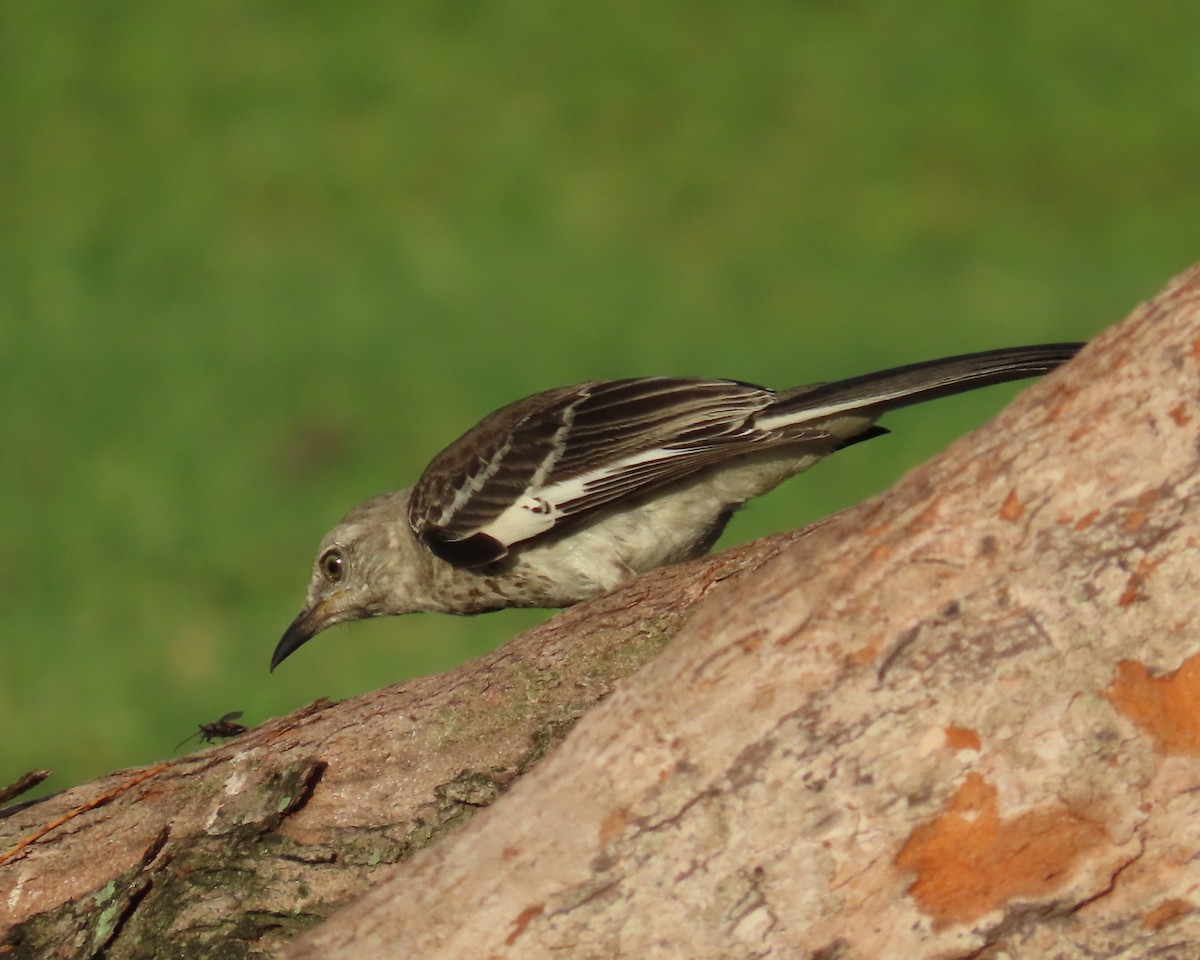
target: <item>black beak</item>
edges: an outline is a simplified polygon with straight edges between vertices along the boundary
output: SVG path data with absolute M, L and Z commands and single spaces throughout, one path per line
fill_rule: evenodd
M 288 627 L 276 647 L 271 658 L 270 668 L 271 672 L 286 658 L 323 629 L 326 623 L 322 622 L 323 605 L 319 604 L 301 612 Z

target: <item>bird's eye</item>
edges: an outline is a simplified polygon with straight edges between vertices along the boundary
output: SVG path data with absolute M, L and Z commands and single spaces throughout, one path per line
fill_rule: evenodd
M 319 568 L 328 581 L 334 583 L 340 582 L 344 574 L 344 558 L 340 549 L 333 547 L 325 551 L 319 559 L 318 564 Z

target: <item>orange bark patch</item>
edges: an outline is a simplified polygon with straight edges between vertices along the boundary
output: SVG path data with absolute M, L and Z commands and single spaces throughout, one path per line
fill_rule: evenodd
M 1000 511 L 1000 515 L 1001 519 L 1012 522 L 1015 522 L 1021 519 L 1026 511 L 1024 506 L 1021 502 L 1014 487 L 1009 493 Z
M 876 644 L 870 644 L 852 651 L 846 656 L 846 662 L 849 666 L 856 667 L 866 666 L 874 662 L 877 658 L 880 652 L 880 647 Z
M 893 547 L 885 544 L 881 544 L 872 549 L 870 556 L 870 561 L 877 564 L 884 563 L 890 559 L 895 551 Z
M 1095 429 L 1094 423 L 1088 423 L 1084 424 L 1072 431 L 1068 438 L 1068 443 L 1074 443 L 1091 432 Z
M 628 810 L 622 807 L 617 807 L 604 818 L 601 824 L 598 838 L 601 845 L 605 845 L 624 833 L 629 821 Z
M 966 749 L 978 751 L 981 749 L 981 742 L 978 734 L 975 730 L 953 726 L 947 726 L 944 730 L 947 745 L 954 751 Z
M 1138 496 L 1133 507 L 1126 516 L 1121 528 L 1126 532 L 1133 533 L 1138 531 L 1145 525 L 1150 508 L 1154 506 L 1159 497 L 1159 489 L 1152 489 L 1144 492 Z
M 1114 708 L 1154 740 L 1159 750 L 1167 754 L 1200 754 L 1200 655 L 1187 659 L 1174 673 L 1160 677 L 1151 677 L 1142 663 L 1123 659 L 1117 666 L 1117 675 L 1105 693 Z
M 1077 521 L 1075 529 L 1079 531 L 1087 530 L 1095 521 L 1099 514 L 1099 510 L 1092 510 Z
M 1118 599 L 1118 603 L 1122 608 L 1146 599 L 1145 586 L 1151 572 L 1158 566 L 1161 561 L 1152 561 L 1142 558 L 1130 576 L 1122 593 Z
M 1175 920 L 1192 912 L 1195 908 L 1191 902 L 1180 898 L 1173 898 L 1165 901 L 1157 907 L 1145 914 L 1142 920 L 1142 926 L 1147 929 L 1155 930 Z
M 1062 885 L 1072 867 L 1086 854 L 1106 841 L 1101 825 L 1080 817 L 1061 805 L 1030 811 L 1004 821 L 1000 816 L 996 789 L 976 773 L 971 773 L 935 820 L 914 830 L 894 861 L 897 867 L 916 872 L 916 879 L 908 891 L 938 928 L 947 924 L 970 922 L 1017 898 L 1029 899 L 1047 896 Z
M 1169 411 L 1169 415 L 1176 424 L 1180 426 L 1184 426 L 1191 421 L 1192 417 L 1188 414 L 1186 402 L 1182 402 Z
M 534 919 L 544 913 L 545 905 L 540 903 L 528 907 L 521 911 L 513 923 L 513 929 L 505 939 L 506 946 L 512 946 Z

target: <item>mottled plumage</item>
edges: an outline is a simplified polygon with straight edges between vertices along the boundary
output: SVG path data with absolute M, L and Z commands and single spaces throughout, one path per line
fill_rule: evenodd
M 344 620 L 421 611 L 469 614 L 511 606 L 563 607 L 606 591 L 644 571 L 706 553 L 718 537 L 733 510 L 841 447 L 888 432 L 874 423 L 886 410 L 976 388 L 1046 373 L 1072 357 L 1080 344 L 1058 344 L 991 351 L 911 365 L 835 382 L 809 385 L 778 392 L 738 381 L 659 377 L 593 382 L 553 389 L 516 401 L 488 416 L 434 458 L 413 488 L 373 497 L 352 510 L 322 541 L 305 607 L 275 648 L 272 668 L 318 631 Z

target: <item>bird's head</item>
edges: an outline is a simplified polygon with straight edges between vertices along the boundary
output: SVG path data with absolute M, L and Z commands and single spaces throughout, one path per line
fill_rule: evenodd
M 380 495 L 358 505 L 324 537 L 317 553 L 304 607 L 287 629 L 274 650 L 271 662 L 272 670 L 299 647 L 325 629 L 338 623 L 384 615 L 394 615 L 428 609 L 422 598 L 427 590 L 432 555 L 418 543 L 407 521 L 408 490 Z

